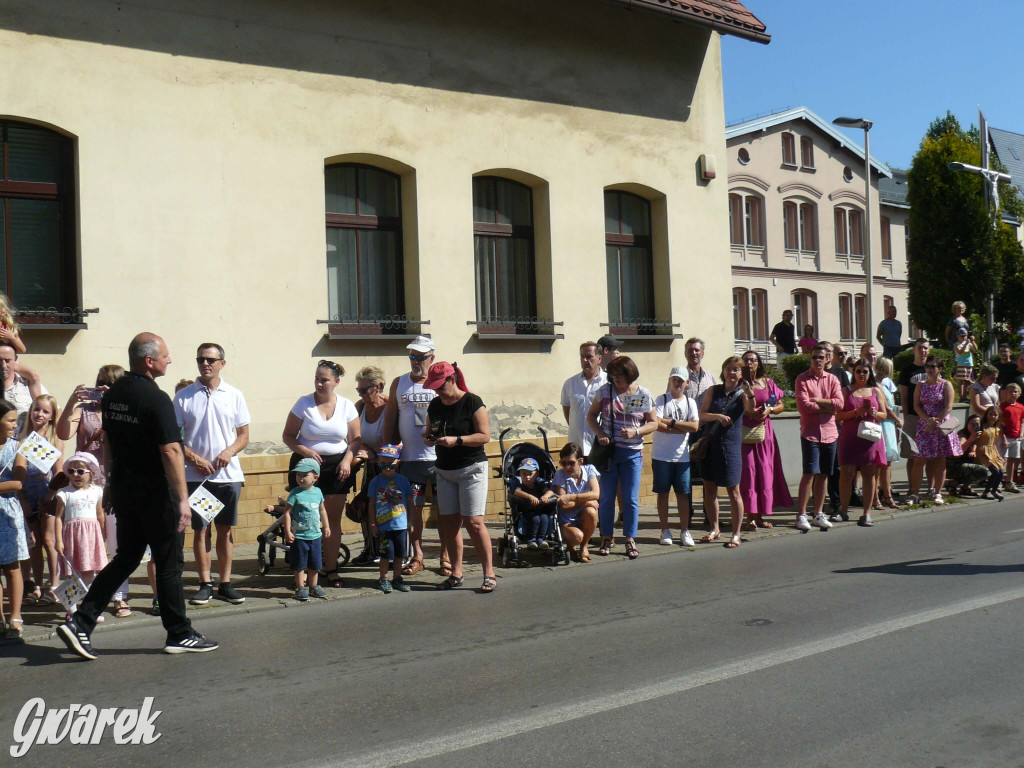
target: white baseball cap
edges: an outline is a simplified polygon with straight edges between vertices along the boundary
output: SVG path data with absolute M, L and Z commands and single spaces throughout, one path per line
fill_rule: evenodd
M 684 366 L 676 366 L 671 369 L 670 374 L 670 378 L 674 377 L 679 378 L 685 381 L 689 381 L 689 374 L 688 369 Z
M 432 353 L 435 351 L 434 341 L 429 337 L 420 335 L 407 345 L 407 349 L 423 354 Z

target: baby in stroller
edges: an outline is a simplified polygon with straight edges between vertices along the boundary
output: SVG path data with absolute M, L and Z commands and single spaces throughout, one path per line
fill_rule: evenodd
M 526 548 L 547 550 L 550 546 L 546 540 L 553 530 L 553 515 L 557 499 L 549 481 L 540 477 L 538 462 L 533 458 L 528 457 L 523 459 L 517 468 L 517 477 L 511 481 L 511 499 L 515 512 L 519 518 L 521 531 L 528 543 Z

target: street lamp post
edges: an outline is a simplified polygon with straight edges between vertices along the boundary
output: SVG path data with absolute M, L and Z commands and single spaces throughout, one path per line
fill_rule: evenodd
M 985 167 L 981 167 L 955 161 L 948 164 L 948 169 L 971 173 L 982 176 L 986 184 L 986 204 L 992 223 L 993 233 L 996 229 L 998 224 L 999 199 L 998 186 L 999 181 L 1011 182 L 1012 177 L 1008 174 Z M 999 350 L 994 331 L 994 293 L 990 291 L 988 297 L 987 315 L 988 337 L 988 354 L 990 358 L 995 356 Z M 986 141 L 986 137 L 982 135 L 982 142 Z
M 866 292 L 866 330 L 867 340 L 870 341 L 874 332 L 873 315 L 873 267 L 871 242 L 872 238 L 871 221 L 871 176 L 869 142 L 869 132 L 873 125 L 872 121 L 862 118 L 838 117 L 831 122 L 838 126 L 852 128 L 862 128 L 864 133 L 865 219 L 865 238 Z

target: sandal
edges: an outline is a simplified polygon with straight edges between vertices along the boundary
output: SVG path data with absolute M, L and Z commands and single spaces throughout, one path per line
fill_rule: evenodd
M 739 548 L 741 541 L 741 537 L 738 535 L 734 535 L 729 542 L 725 544 L 725 548 Z
M 24 587 L 24 595 L 22 603 L 24 605 L 32 605 L 38 602 L 41 596 L 41 592 L 40 587 L 31 580 L 26 580 Z
M 700 543 L 712 543 L 720 538 L 720 532 L 715 532 L 704 535 L 700 538 Z
M 52 590 L 48 588 L 36 602 L 37 605 L 42 606 L 52 605 L 58 602 L 55 594 Z
M 750 520 L 743 523 L 742 529 L 749 532 L 756 532 L 759 526 L 757 521 L 753 520 Z M 762 527 L 768 527 L 764 526 L 762 523 Z
M 8 622 L 6 630 L 3 633 L 4 639 L 13 640 L 17 640 L 22 639 L 23 618 L 13 618 Z
M 436 589 L 445 591 L 454 589 L 463 586 L 464 577 L 456 577 L 453 575 L 445 579 L 444 581 L 437 585 Z
M 493 576 L 485 576 L 481 588 L 481 592 L 486 593 L 490 593 L 494 591 L 497 585 L 496 578 Z
M 858 520 L 858 525 L 862 527 L 872 527 L 874 524 L 871 519 L 870 515 L 862 515 Z
M 634 541 L 630 539 L 626 541 L 625 546 L 627 556 L 629 560 L 634 560 L 639 557 L 639 553 L 637 549 Z
M 335 569 L 324 574 L 324 576 L 327 580 L 331 588 L 342 588 L 345 586 L 344 581 L 339 574 L 338 570 Z
M 885 508 L 879 499 L 876 499 L 873 505 L 872 504 L 872 509 L 878 511 L 884 511 Z
M 601 556 L 606 556 L 611 553 L 611 549 L 614 545 L 614 540 L 610 538 L 603 538 L 598 553 Z
M 402 568 L 402 576 L 409 576 L 414 575 L 423 570 L 424 564 L 422 558 L 413 558 Z
M 125 618 L 131 615 L 132 611 L 128 603 L 123 600 L 116 602 L 114 614 L 115 618 Z
M 592 561 L 592 558 L 589 551 L 584 551 L 579 554 L 579 562 L 584 563 L 588 563 Z
M 442 557 L 440 560 L 440 565 L 439 569 L 440 575 L 447 577 L 452 575 L 453 572 L 450 561 L 446 558 Z M 410 561 L 410 567 L 412 564 Z M 404 574 L 404 568 L 403 571 Z
M 759 527 L 763 529 L 773 529 L 774 526 L 769 522 L 762 519 L 759 524 Z

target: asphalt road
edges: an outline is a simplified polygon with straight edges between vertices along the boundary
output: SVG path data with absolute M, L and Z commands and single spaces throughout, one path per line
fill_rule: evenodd
M 57 641 L 5 650 L 0 658 L 0 764 L 51 766 L 387 766 L 408 764 L 454 768 L 473 765 L 642 766 L 1014 766 L 1024 764 L 1021 646 L 1024 640 L 1024 500 L 896 518 L 866 530 L 852 526 L 751 542 L 732 552 L 718 547 L 592 565 L 504 572 L 496 593 L 417 591 L 202 619 L 196 627 L 223 644 L 216 653 L 170 657 L 158 652 L 163 632 L 152 626 L 96 633 L 97 662 L 76 661 Z M 37 745 L 16 762 L 8 754 L 18 713 L 30 697 L 43 696 L 50 707 L 87 702 L 99 707 L 138 707 L 152 695 L 161 739 L 150 745 L 116 746 L 108 734 L 97 746 Z

